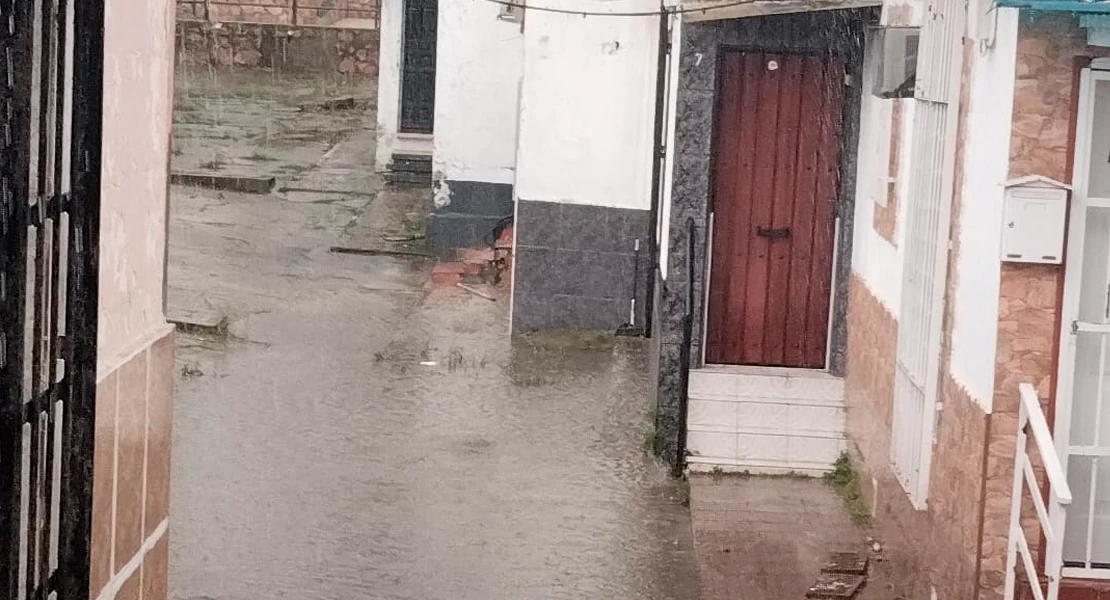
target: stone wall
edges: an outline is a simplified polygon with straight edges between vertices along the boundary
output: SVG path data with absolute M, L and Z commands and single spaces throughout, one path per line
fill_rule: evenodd
M 944 407 L 939 419 L 932 461 L 927 510 L 915 509 L 890 465 L 897 322 L 859 278 L 853 275 L 850 284 L 847 366 L 846 373 L 847 430 L 857 466 L 861 472 L 865 498 L 874 502 L 873 509 L 880 537 L 884 541 L 897 588 L 890 595 L 915 600 L 929 598 L 930 585 L 935 586 L 939 598 L 973 598 L 976 582 L 982 455 L 986 429 L 986 415 L 946 373 L 941 380 L 941 397 Z
M 304 72 L 309 73 L 330 72 L 353 76 L 376 77 L 378 72 L 378 56 L 379 36 L 378 31 L 371 29 L 316 27 L 292 27 L 284 25 L 237 23 L 210 23 L 180 20 L 177 27 L 177 65 L 193 66 L 206 65 L 218 67 L 268 68 L 290 72 Z
M 379 0 L 297 0 L 296 22 L 293 18 L 293 0 L 177 0 L 177 16 L 179 20 L 204 20 L 224 22 L 271 23 L 310 25 L 331 25 L 348 23 L 352 21 L 377 23 L 379 12 Z

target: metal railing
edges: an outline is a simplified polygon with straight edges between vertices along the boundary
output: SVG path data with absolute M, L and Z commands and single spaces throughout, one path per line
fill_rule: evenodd
M 281 3 L 246 0 L 177 0 L 178 16 L 204 21 L 237 21 L 255 23 L 301 25 L 329 25 L 344 19 L 371 19 L 375 24 L 379 21 L 380 1 L 361 3 L 349 1 L 336 6 L 334 2 L 329 3 L 325 0 L 285 0 Z M 280 9 L 275 15 L 267 10 Z M 241 15 L 232 14 L 237 9 Z M 243 9 L 247 9 L 247 14 L 243 14 Z
M 1037 600 L 1058 600 L 1062 566 L 1062 549 L 1067 506 L 1072 503 L 1072 495 L 1036 392 L 1032 385 L 1026 383 L 1019 386 L 1020 405 L 1016 443 L 1004 593 L 1005 600 L 1014 600 L 1016 591 L 1017 579 L 1016 566 L 1020 557 L 1033 597 Z M 1031 500 L 1044 540 L 1044 569 L 1046 589 L 1042 589 L 1030 544 L 1022 524 L 1022 508 L 1026 491 Z M 1045 503 L 1045 494 L 1041 487 L 1027 448 L 1028 439 L 1031 434 L 1043 465 L 1048 484 L 1048 504 Z

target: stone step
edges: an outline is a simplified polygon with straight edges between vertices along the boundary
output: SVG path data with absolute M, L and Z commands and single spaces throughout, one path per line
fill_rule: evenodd
M 407 185 L 430 186 L 432 181 L 431 177 L 431 173 L 407 172 L 390 171 L 385 174 L 384 178 L 388 183 L 396 185 Z
M 403 154 L 393 154 L 390 166 L 390 170 L 394 172 L 421 173 L 432 174 L 432 157 L 427 155 Z

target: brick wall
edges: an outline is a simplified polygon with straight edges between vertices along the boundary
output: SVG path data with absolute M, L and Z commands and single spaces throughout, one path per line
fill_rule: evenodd
M 228 22 L 267 23 L 293 24 L 293 0 L 207 0 L 177 0 L 177 15 L 179 20 L 204 20 L 207 11 L 208 20 Z M 377 24 L 379 12 L 379 0 L 297 0 L 296 23 L 302 25 L 330 25 L 368 20 Z
M 102 378 L 97 387 L 95 433 L 90 580 L 90 598 L 97 600 L 167 600 L 168 526 L 174 349 L 171 329 L 151 345 L 144 347 L 120 367 Z
M 346 75 L 376 77 L 378 72 L 379 35 L 377 30 L 369 29 L 318 27 L 294 27 L 279 25 L 236 23 L 212 23 L 181 21 L 177 27 L 177 60 L 179 65 L 208 65 L 218 67 L 268 68 L 289 72 L 335 72 Z
M 879 536 L 883 538 L 898 587 L 890 596 L 916 600 L 928 598 L 931 584 L 943 598 L 970 598 L 975 584 L 983 443 L 987 416 L 947 374 L 941 382 L 941 398 L 944 408 L 940 416 L 932 462 L 928 510 L 916 510 L 911 504 L 890 465 L 897 322 L 860 279 L 853 275 L 850 285 L 848 356 L 846 372 L 847 427 L 864 485 L 864 498 L 875 501 L 874 509 Z

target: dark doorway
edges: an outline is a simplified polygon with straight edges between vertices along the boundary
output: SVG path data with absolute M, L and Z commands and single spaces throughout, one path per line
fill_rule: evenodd
M 0 97 L 5 109 L 0 115 L 0 425 L 0 596 L 39 600 L 87 598 L 88 587 L 93 419 L 96 376 L 97 263 L 100 176 L 103 0 L 0 0 Z
M 432 133 L 434 124 L 437 26 L 437 0 L 405 0 L 403 36 L 403 56 L 400 110 L 401 116 L 400 131 L 407 133 Z
M 842 58 L 823 55 L 728 52 L 721 59 L 714 182 L 714 221 L 706 357 L 707 363 L 817 368 L 826 366 L 834 243 L 834 209 L 839 191 L 839 138 L 844 97 L 845 65 Z

